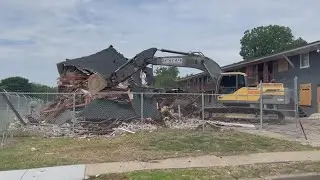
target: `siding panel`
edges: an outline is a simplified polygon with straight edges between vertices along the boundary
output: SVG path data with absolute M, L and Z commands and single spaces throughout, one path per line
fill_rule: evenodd
M 291 89 L 295 88 L 294 87 L 294 77 L 297 76 L 298 78 L 298 85 L 303 84 L 311 84 L 311 98 L 312 96 L 311 106 L 306 106 L 301 108 L 305 111 L 306 115 L 311 115 L 313 113 L 317 112 L 317 88 L 320 84 L 320 69 L 319 71 L 320 63 L 320 53 L 315 52 L 317 51 L 312 51 L 309 55 L 309 59 L 310 67 L 308 68 L 304 68 L 300 69 L 300 54 L 293 56 L 287 57 L 290 59 L 294 66 L 294 68 L 290 68 L 290 66 L 288 71 L 281 72 L 275 71 L 275 80 L 278 82 L 283 82 L 285 86 Z

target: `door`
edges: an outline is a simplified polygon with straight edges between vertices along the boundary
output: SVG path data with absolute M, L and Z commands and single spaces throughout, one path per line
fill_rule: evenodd
M 312 96 L 311 83 L 307 84 L 300 84 L 299 98 L 299 102 L 301 106 L 311 106 L 312 102 Z

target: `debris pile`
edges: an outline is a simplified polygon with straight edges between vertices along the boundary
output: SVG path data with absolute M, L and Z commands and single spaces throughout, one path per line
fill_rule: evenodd
M 87 137 L 90 136 L 100 136 L 109 137 L 121 135 L 126 134 L 133 134 L 140 131 L 155 131 L 159 127 L 151 121 L 143 122 L 139 119 L 135 119 L 130 121 L 129 123 L 125 122 L 120 122 L 118 121 L 108 125 L 103 123 L 98 124 L 94 125 L 93 123 L 87 123 L 87 125 L 83 125 L 80 121 L 79 124 L 71 125 L 73 124 L 66 123 L 62 125 L 49 124 L 45 123 L 37 124 L 27 123 L 27 125 L 23 125 L 18 120 L 10 124 L 8 130 L 12 136 L 20 137 L 27 136 L 31 136 L 56 137 L 61 137 L 68 136 L 66 137 L 83 136 Z
M 38 128 L 45 130 L 44 126 L 56 129 L 54 127 L 75 126 L 72 133 L 83 134 L 111 135 L 114 133 L 119 134 L 120 131 L 136 132 L 137 126 L 144 128 L 150 128 L 148 124 L 140 124 L 135 121 L 141 117 L 141 108 L 143 108 L 143 117 L 151 119 L 157 124 L 161 123 L 160 111 L 157 108 L 157 102 L 154 96 L 146 95 L 141 98 L 140 94 L 135 94 L 131 92 L 148 91 L 142 86 L 140 72 L 148 72 L 148 78 L 152 80 L 153 76 L 151 68 L 146 68 L 134 74 L 128 79 L 111 88 L 106 88 L 106 83 L 105 78 L 111 76 L 117 69 L 129 60 L 111 46 L 110 47 L 94 54 L 74 59 L 68 59 L 57 64 L 57 68 L 60 76 L 57 80 L 58 84 L 58 92 L 55 97 L 54 101 L 42 108 L 37 115 L 29 114 L 25 117 L 29 124 L 24 131 L 28 131 L 34 128 Z M 53 136 L 57 136 L 70 132 L 53 132 Z M 141 107 L 141 101 L 143 101 L 143 107 Z
M 39 121 L 44 121 L 53 124 L 63 124 L 69 119 L 67 118 L 63 121 L 61 115 L 66 111 L 74 108 L 82 110 L 86 110 L 98 102 L 96 101 L 102 102 L 111 103 L 113 102 L 130 103 L 130 99 L 128 93 L 128 87 L 127 82 L 123 82 L 116 87 L 111 89 L 104 89 L 100 90 L 104 82 L 102 77 L 111 73 L 117 69 L 118 67 L 126 62 L 126 58 L 115 50 L 111 45 L 109 48 L 92 55 L 75 59 L 63 61 L 57 64 L 58 71 L 60 75 L 58 79 L 58 90 L 59 94 L 54 101 L 40 112 Z M 106 120 L 116 117 L 105 116 L 97 119 L 102 119 Z M 82 113 L 82 117 L 90 116 L 90 114 Z M 96 108 L 95 114 L 99 113 Z M 103 108 L 98 110 L 103 111 Z M 93 107 L 98 108 L 100 107 Z
M 8 130 L 12 136 L 18 137 L 33 136 L 55 137 L 70 136 L 72 135 L 71 126 L 70 124 L 66 124 L 58 126 L 59 125 L 49 124 L 31 124 L 23 125 L 19 122 L 17 121 L 10 124 Z

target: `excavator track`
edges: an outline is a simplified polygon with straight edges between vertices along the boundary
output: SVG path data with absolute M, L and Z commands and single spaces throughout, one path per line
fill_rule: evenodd
M 212 118 L 214 114 L 247 114 L 259 116 L 260 114 L 260 108 L 247 107 L 235 106 L 228 106 L 226 107 L 205 107 L 204 110 L 205 114 L 204 119 L 207 120 L 211 119 Z M 264 109 L 263 111 L 263 115 L 277 115 L 279 121 L 284 120 L 285 117 L 283 113 L 277 110 L 268 109 Z
M 234 105 L 226 105 L 215 101 L 214 106 L 204 108 L 204 120 L 212 120 L 229 121 L 231 120 L 234 121 L 244 122 L 248 121 L 248 123 L 259 121 L 260 111 L 260 107 L 251 107 L 247 105 L 240 106 Z M 163 99 L 159 102 L 164 102 L 163 100 L 167 101 L 169 107 L 174 108 L 181 102 L 184 100 L 189 100 L 188 104 L 180 104 L 181 108 L 183 114 L 195 115 L 202 119 L 202 115 L 201 100 L 201 96 L 193 96 L 195 95 L 189 96 L 185 95 L 173 94 L 163 95 L 165 94 L 158 94 L 158 103 L 161 96 Z M 271 120 L 277 122 L 281 121 L 285 119 L 285 115 L 278 110 L 268 109 L 263 109 L 263 114 L 266 120 L 268 119 L 267 116 L 276 116 Z M 247 118 L 243 118 L 243 115 L 253 115 L 254 119 Z M 184 113 L 185 108 L 190 106 L 194 106 L 195 108 L 189 108 L 190 111 Z M 197 103 L 197 106 L 193 105 Z M 233 117 L 228 117 L 230 115 Z M 190 116 L 185 116 L 188 117 Z

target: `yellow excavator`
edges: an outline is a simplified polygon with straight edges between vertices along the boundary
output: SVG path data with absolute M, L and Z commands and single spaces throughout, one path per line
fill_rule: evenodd
M 222 73 L 218 81 L 216 86 L 217 94 L 222 94 L 218 96 L 218 101 L 227 104 L 256 104 L 260 103 L 261 93 L 263 94 L 263 104 L 267 105 L 268 104 L 274 105 L 279 104 L 286 104 L 290 103 L 288 96 L 287 90 L 282 83 L 273 83 L 249 84 L 248 79 L 246 74 L 241 72 L 230 72 L 226 73 Z
M 262 96 L 264 105 L 273 105 L 286 104 L 290 103 L 286 89 L 282 83 L 262 83 L 260 88 L 259 84 L 251 85 L 246 74 L 241 72 L 223 72 L 220 66 L 216 62 L 199 52 L 182 52 L 163 49 L 151 48 L 141 52 L 121 66 L 114 72 L 107 76 L 103 77 L 102 83 L 98 86 L 93 87 L 97 92 L 104 88 L 111 88 L 126 80 L 130 79 L 131 76 L 139 71 L 144 70 L 149 64 L 154 65 L 159 65 L 194 68 L 207 72 L 211 77 L 216 86 L 215 94 L 220 94 L 215 97 L 212 104 L 205 107 L 206 118 L 211 118 L 210 114 L 219 113 L 234 113 L 255 114 L 260 113 L 259 105 Z M 267 109 L 262 112 L 268 114 L 276 114 L 281 120 L 285 116 L 279 111 L 275 109 Z M 176 56 L 154 57 L 157 51 L 168 53 L 179 54 Z M 93 82 L 89 82 L 89 84 L 96 84 Z
M 214 113 L 241 114 L 254 114 L 256 115 L 260 113 L 261 102 L 264 107 L 263 113 L 267 115 L 273 114 L 278 116 L 279 120 L 284 119 L 283 113 L 274 108 L 278 105 L 287 105 L 291 103 L 290 94 L 287 88 L 284 87 L 283 83 L 250 83 L 246 74 L 241 72 L 229 72 L 225 73 L 221 73 L 216 85 L 217 98 L 214 100 L 216 100 L 211 107 L 209 106 L 205 107 L 206 114 L 205 118 L 210 118 Z M 268 106 L 266 109 L 264 106 Z

